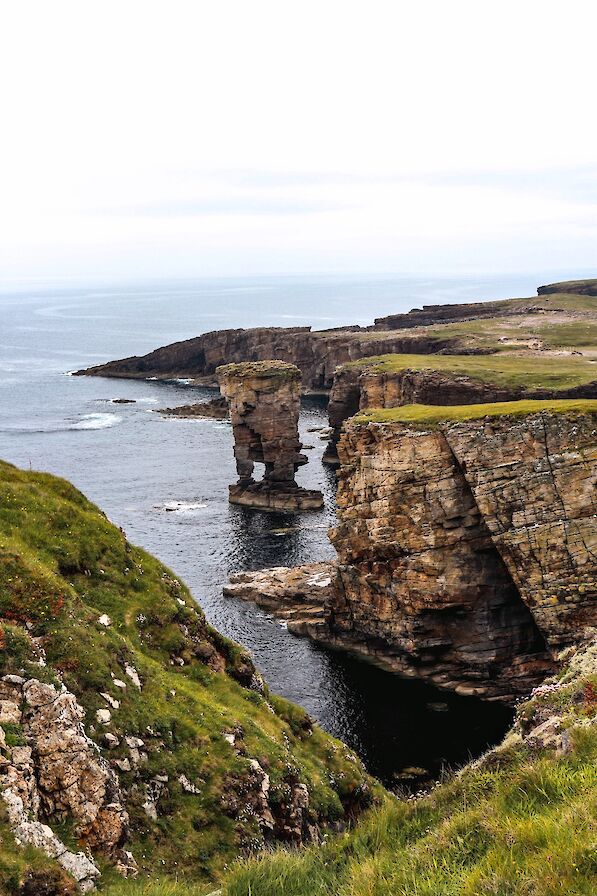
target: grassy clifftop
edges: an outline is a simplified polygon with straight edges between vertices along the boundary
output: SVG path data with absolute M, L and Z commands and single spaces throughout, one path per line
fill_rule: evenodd
M 118 772 L 131 822 L 130 848 L 144 876 L 199 882 L 216 878 L 234 857 L 264 845 L 264 831 L 254 807 L 255 760 L 270 778 L 269 807 L 276 822 L 284 817 L 293 787 L 299 782 L 309 790 L 308 823 L 319 827 L 342 825 L 371 800 L 370 782 L 353 753 L 315 726 L 303 710 L 269 693 L 260 683 L 247 653 L 209 627 L 184 585 L 157 560 L 136 547 L 69 483 L 45 474 L 24 472 L 0 461 L 0 675 L 24 671 L 25 675 L 66 684 L 86 710 L 85 728 Z M 28 865 L 40 858 L 0 845 L 0 892 L 16 893 Z M 157 802 L 157 818 L 151 819 L 143 807 L 148 789 L 157 774 L 167 781 Z M 142 762 L 134 764 L 125 737 L 142 739 Z M 2 823 L 0 835 L 8 845 L 11 837 Z M 98 719 L 97 711 L 109 711 L 109 723 Z M 19 731 L 8 730 L 8 739 L 18 743 Z M 106 866 L 103 882 L 112 880 L 113 874 Z
M 541 389 L 556 390 L 571 389 L 597 381 L 597 364 L 583 357 L 577 356 L 557 357 L 545 356 L 540 353 L 515 355 L 501 353 L 496 355 L 430 355 L 388 354 L 350 362 L 345 366 L 379 374 L 391 374 L 406 370 L 440 372 L 453 376 L 463 376 L 500 387 L 512 389 L 537 390 Z
M 401 406 L 394 408 L 373 408 L 357 415 L 352 419 L 357 423 L 397 423 L 431 425 L 443 422 L 456 422 L 486 417 L 519 416 L 545 411 L 558 414 L 575 413 L 590 413 L 597 414 L 597 398 L 562 400 L 524 400 L 471 405 L 445 406 L 414 404 Z

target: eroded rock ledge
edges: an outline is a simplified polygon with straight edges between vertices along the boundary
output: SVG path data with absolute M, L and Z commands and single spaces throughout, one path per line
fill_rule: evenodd
M 338 525 L 330 534 L 338 555 L 337 568 L 329 571 L 330 585 L 320 591 L 308 584 L 316 569 L 274 570 L 268 582 L 265 572 L 236 576 L 226 592 L 256 600 L 288 620 L 289 630 L 367 655 L 394 671 L 423 678 L 459 693 L 509 701 L 527 693 L 553 669 L 558 651 L 588 635 L 597 623 L 597 414 L 555 414 L 543 412 L 520 417 L 507 416 L 445 423 L 430 427 L 400 423 L 349 422 L 339 444 Z

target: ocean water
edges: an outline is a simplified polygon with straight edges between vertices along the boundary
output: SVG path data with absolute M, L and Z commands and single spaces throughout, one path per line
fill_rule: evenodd
M 183 281 L 59 287 L 16 285 L 0 292 L 0 457 L 22 467 L 48 471 L 70 479 L 137 543 L 158 556 L 186 582 L 213 625 L 248 648 L 273 690 L 304 706 L 321 725 L 356 749 L 373 773 L 390 783 L 407 766 L 419 766 L 435 774 L 444 764 L 455 765 L 499 739 L 510 719 L 505 709 L 446 694 L 422 684 L 402 680 L 364 662 L 295 637 L 262 610 L 244 602 L 223 598 L 221 588 L 231 572 L 277 565 L 293 565 L 334 556 L 325 532 L 335 521 L 335 473 L 320 463 L 325 444 L 311 428 L 327 424 L 322 400 L 304 400 L 300 424 L 303 441 L 313 447 L 297 476 L 302 485 L 324 491 L 325 509 L 309 514 L 268 514 L 228 505 L 227 488 L 235 479 L 231 429 L 225 421 L 166 419 L 156 409 L 213 397 L 213 392 L 181 382 L 136 381 L 73 377 L 68 372 L 119 357 L 143 353 L 167 343 L 225 327 L 312 325 L 318 329 L 352 323 L 370 324 L 373 318 L 431 303 L 531 295 L 544 277 L 490 278 L 461 279 L 288 277 L 239 280 Z M 134 399 L 132 404 L 113 403 L 118 398 Z

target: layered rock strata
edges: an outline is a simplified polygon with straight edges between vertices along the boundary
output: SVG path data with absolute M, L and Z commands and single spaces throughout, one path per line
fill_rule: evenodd
M 480 404 L 527 399 L 542 399 L 597 397 L 597 381 L 565 389 L 506 387 L 461 374 L 429 369 L 420 370 L 402 369 L 388 372 L 377 368 L 374 359 L 365 359 L 362 364 L 358 363 L 342 366 L 337 369 L 330 395 L 328 413 L 332 434 L 323 459 L 324 463 L 335 466 L 339 464 L 337 446 L 343 423 L 358 412 L 373 408 L 393 408 L 411 404 L 419 404 L 445 406 Z
M 223 590 L 225 596 L 251 601 L 273 613 L 294 634 L 307 635 L 315 640 L 329 641 L 331 637 L 329 618 L 334 596 L 334 582 L 336 575 L 336 562 L 319 562 L 292 568 L 278 567 L 251 572 L 243 572 L 232 575 Z
M 319 509 L 323 504 L 322 492 L 300 488 L 295 481 L 295 474 L 300 465 L 307 463 L 307 457 L 300 453 L 301 445 L 298 433 L 301 376 L 298 367 L 278 361 L 226 365 L 218 369 L 218 378 L 222 393 L 228 402 L 234 438 L 234 451 L 239 482 L 229 488 L 229 502 L 264 509 L 297 510 Z M 253 477 L 255 463 L 262 463 L 265 467 L 263 480 L 256 482 Z
M 395 672 L 424 679 L 462 694 L 509 701 L 527 693 L 551 671 L 562 648 L 587 638 L 597 624 L 597 414 L 539 413 L 442 423 L 433 427 L 400 423 L 349 422 L 339 444 L 338 526 L 330 533 L 338 554 L 337 566 L 325 566 L 325 587 L 316 588 L 316 566 L 238 574 L 225 593 L 253 600 L 287 621 L 290 631 L 363 654 Z
M 376 333 L 367 328 L 349 327 L 326 331 L 312 331 L 310 327 L 292 328 L 272 327 L 215 331 L 187 340 L 162 347 L 144 356 L 122 359 L 79 371 L 80 375 L 133 378 L 190 378 L 200 383 L 215 384 L 217 367 L 228 364 L 280 359 L 297 366 L 302 372 L 302 391 L 306 393 L 325 393 L 331 388 L 336 366 L 374 354 L 398 352 L 428 354 L 442 351 L 458 353 L 459 344 L 456 338 L 404 333 Z
M 336 634 L 371 645 L 372 651 L 391 655 L 396 668 L 425 677 L 463 693 L 505 698 L 525 691 L 545 674 L 559 649 L 578 640 L 597 623 L 597 535 L 595 485 L 597 478 L 597 416 L 540 413 L 518 418 L 509 416 L 442 424 L 434 429 L 402 424 L 349 424 L 338 446 L 342 462 L 338 494 L 339 526 L 330 534 L 339 556 L 338 579 L 331 623 Z

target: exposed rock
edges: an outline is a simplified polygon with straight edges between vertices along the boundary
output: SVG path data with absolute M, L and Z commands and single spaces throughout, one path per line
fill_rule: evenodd
M 308 392 L 325 392 L 331 388 L 335 369 L 338 365 L 377 353 L 401 352 L 418 353 L 432 353 L 440 351 L 458 352 L 459 344 L 457 339 L 409 333 L 375 334 L 359 327 L 348 327 L 324 332 L 312 331 L 310 327 L 288 328 L 272 327 L 216 331 L 160 348 L 142 357 L 133 357 L 78 371 L 82 375 L 146 378 L 153 376 L 160 378 L 188 377 L 200 382 L 215 384 L 217 367 L 230 363 L 282 359 L 296 365 L 302 372 L 303 391 Z
M 315 509 L 323 506 L 323 498 L 320 492 L 299 488 L 295 480 L 295 473 L 299 466 L 307 462 L 307 458 L 300 453 L 301 445 L 298 435 L 298 421 L 300 409 L 300 371 L 293 365 L 275 361 L 226 366 L 218 369 L 220 387 L 229 404 L 234 438 L 234 451 L 239 481 L 230 487 L 230 502 L 266 509 L 297 510 Z M 255 462 L 265 464 L 264 479 L 257 483 L 253 478 Z
M 464 475 L 496 546 L 522 599 L 529 608 L 546 641 L 554 652 L 580 640 L 597 622 L 597 414 L 569 415 L 542 413 L 522 418 L 492 419 L 468 422 L 444 428 L 446 439 Z
M 588 637 L 597 620 L 597 503 L 597 415 L 552 414 L 544 412 L 518 417 L 498 417 L 443 424 L 430 428 L 399 423 L 348 423 L 341 441 L 337 526 L 330 534 L 338 553 L 338 563 L 235 574 L 223 593 L 252 600 L 288 622 L 288 630 L 363 654 L 397 672 L 426 679 L 459 693 L 509 701 L 528 692 L 554 668 L 559 649 Z
M 597 539 L 595 494 L 597 445 L 596 422 L 594 415 L 553 415 L 542 413 L 519 418 L 507 417 L 447 424 L 431 429 L 401 424 L 349 424 L 340 442 L 341 467 L 338 496 L 339 524 L 331 536 L 339 555 L 338 581 L 330 623 L 333 632 L 355 649 L 363 649 L 400 671 L 421 676 L 462 693 L 504 698 L 528 691 L 553 666 L 555 649 L 570 643 L 597 622 Z
M 18 725 L 27 744 L 4 749 L 10 754 L 0 768 L 0 786 L 15 836 L 22 842 L 37 846 L 56 859 L 79 883 L 83 891 L 90 889 L 99 872 L 95 864 L 82 853 L 76 855 L 68 851 L 45 822 L 61 822 L 71 818 L 77 836 L 87 847 L 104 853 L 133 873 L 134 865 L 124 857 L 122 848 L 127 836 L 128 817 L 115 774 L 99 754 L 96 745 L 86 736 L 82 723 L 85 714 L 72 693 L 34 679 L 25 680 L 8 675 L 0 681 L 0 691 L 4 697 L 9 694 L 20 710 Z
M 541 304 L 537 299 L 529 298 L 514 303 L 510 300 L 500 300 L 470 303 L 428 305 L 402 313 L 375 319 L 375 328 L 385 330 L 393 330 L 449 323 L 491 317 L 497 317 L 513 313 L 524 314 L 541 308 Z
M 536 290 L 539 296 L 554 294 L 568 294 L 592 296 L 597 297 L 597 279 L 590 279 L 586 280 L 568 281 L 541 286 Z
M 459 373 L 429 369 L 417 370 L 404 368 L 389 372 L 379 368 L 374 359 L 365 359 L 362 363 L 352 364 L 338 368 L 330 394 L 328 412 L 332 436 L 323 458 L 324 463 L 338 466 L 337 446 L 343 423 L 358 412 L 373 408 L 392 408 L 412 404 L 420 404 L 444 406 L 477 404 L 528 399 L 537 399 L 597 397 L 597 381 L 565 389 L 527 388 L 523 386 L 503 387 Z
M 228 404 L 225 398 L 219 397 L 209 401 L 174 407 L 169 407 L 161 409 L 156 412 L 166 415 L 193 419 L 191 418 L 202 417 L 218 419 L 227 419 L 229 416 Z
M 142 689 L 142 684 L 138 672 L 132 665 L 128 664 L 125 667 L 125 672 L 135 686 L 140 690 Z M 116 685 L 116 678 L 114 682 Z
M 296 634 L 304 634 L 316 639 L 326 639 L 328 635 L 328 624 L 326 607 L 331 604 L 332 592 L 332 583 L 335 576 L 335 564 L 331 562 L 320 562 L 292 568 L 278 567 L 252 572 L 243 572 L 232 575 L 223 590 L 224 595 L 252 601 L 258 605 L 272 611 L 277 617 L 286 620 L 288 630 Z

